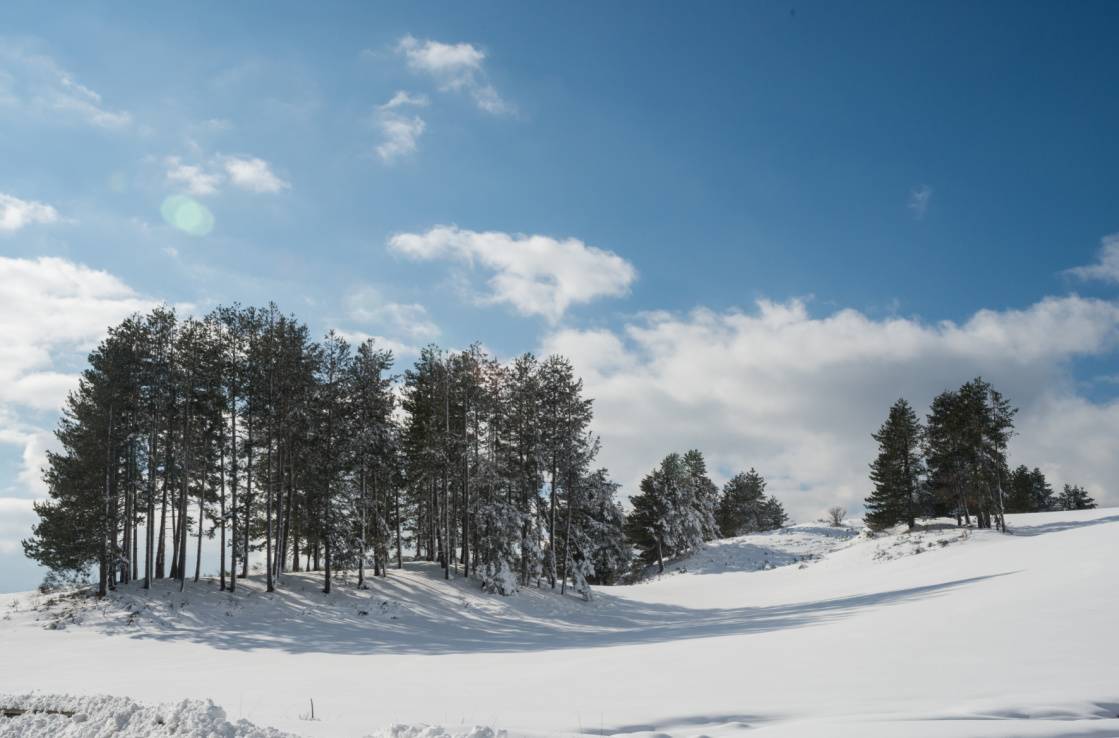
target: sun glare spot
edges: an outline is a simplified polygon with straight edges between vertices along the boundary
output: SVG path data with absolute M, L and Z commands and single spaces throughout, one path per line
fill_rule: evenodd
M 214 224 L 214 217 L 212 213 L 206 206 L 194 199 L 184 195 L 175 195 L 167 198 L 161 206 L 161 213 L 164 220 L 170 225 L 188 234 L 201 237 L 207 235 L 212 231 Z

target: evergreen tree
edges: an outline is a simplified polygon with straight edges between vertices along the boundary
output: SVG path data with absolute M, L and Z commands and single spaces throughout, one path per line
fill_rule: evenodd
M 866 522 L 872 529 L 880 530 L 905 521 L 911 530 L 914 526 L 917 507 L 917 493 L 923 462 L 919 452 L 922 428 L 912 407 L 903 399 L 899 399 L 890 409 L 887 419 L 877 433 L 872 435 L 879 445 L 878 455 L 871 465 L 871 479 L 874 484 L 874 491 L 866 500 Z
M 767 529 L 768 521 L 766 507 L 766 480 L 752 467 L 748 472 L 737 474 L 724 484 L 717 510 L 717 521 L 722 537 L 738 536 Z
M 1054 509 L 1055 502 L 1052 489 L 1042 472 L 1036 467 L 1031 471 L 1024 465 L 1020 465 L 1010 475 L 1006 503 L 1006 512 L 1016 513 L 1040 512 Z
M 339 569 L 356 568 L 358 586 L 364 586 L 367 560 L 376 576 L 385 576 L 393 547 L 399 568 L 407 545 L 419 560 L 439 561 L 445 575 L 478 576 L 486 590 L 508 594 L 542 579 L 588 596 L 590 584 L 615 581 L 628 566 L 630 548 L 624 537 L 624 516 L 615 499 L 617 488 L 604 470 L 591 471 L 600 444 L 589 430 L 593 409 L 570 362 L 556 355 L 540 363 L 529 353 L 504 366 L 475 346 L 452 355 L 428 346 L 404 377 L 399 417 L 389 374 L 393 357 L 367 340 L 352 355 L 346 341 L 332 331 L 319 344 L 309 340 L 307 327 L 272 304 L 265 308 L 219 307 L 203 319 L 179 319 L 165 307 L 121 322 L 95 350 L 58 427 L 61 452 L 50 454 L 45 475 L 51 497 L 37 506 L 40 519 L 25 551 L 57 574 L 98 572 L 101 592 L 143 574 L 146 587 L 169 571 L 181 590 L 201 577 L 204 538 L 218 538 L 220 588 L 234 590 L 238 579 L 247 576 L 249 554 L 263 552 L 265 587 L 274 591 L 288 569 L 323 571 L 328 593 Z M 698 451 L 676 458 L 671 488 L 676 512 L 668 532 L 673 553 L 713 535 L 714 489 Z
M 761 530 L 775 530 L 784 527 L 788 521 L 788 517 L 782 504 L 773 496 L 768 496 L 763 505 L 761 518 L 763 526 Z
M 1092 509 L 1096 507 L 1095 501 L 1084 488 L 1078 485 L 1070 485 L 1066 483 L 1062 492 L 1057 499 L 1058 508 L 1066 511 Z
M 715 516 L 717 488 L 707 475 L 705 462 L 700 451 L 692 450 L 683 455 L 672 453 L 665 457 L 657 468 L 643 478 L 640 485 L 640 493 L 631 499 L 634 508 L 626 522 L 626 534 L 633 545 L 637 547 L 646 563 L 657 562 L 659 571 L 664 572 L 664 558 L 685 555 L 701 544 L 716 537 L 718 532 Z

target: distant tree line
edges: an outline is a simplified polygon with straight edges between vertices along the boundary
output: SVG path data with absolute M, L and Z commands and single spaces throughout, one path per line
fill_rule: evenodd
M 881 428 L 873 435 L 879 450 L 869 469 L 874 489 L 865 500 L 867 525 L 878 531 L 905 522 L 911 530 L 918 518 L 954 516 L 958 525 L 971 525 L 974 517 L 976 527 L 1006 530 L 1005 514 L 1060 509 L 1088 509 L 1096 504 L 1082 487 L 1066 485 L 1061 495 L 1055 497 L 1042 471 L 1020 466 L 1011 473 L 1007 463 L 1007 444 L 1013 432 L 1013 419 L 1017 411 L 997 389 L 979 377 L 953 391 L 944 391 L 934 399 L 924 424 L 904 397 L 895 402 Z
M 530 584 L 589 594 L 590 584 L 612 582 L 629 569 L 631 548 L 624 537 L 624 516 L 608 473 L 594 464 L 600 445 L 590 431 L 592 406 L 566 357 L 523 355 L 504 365 L 475 346 L 454 353 L 428 346 L 402 377 L 393 377 L 393 355 L 368 339 L 354 347 L 333 330 L 314 342 L 306 325 L 277 308 L 221 307 L 200 319 L 181 319 L 167 307 L 130 317 L 108 331 L 66 402 L 56 433 L 62 450 L 49 454 L 44 476 L 50 497 L 34 507 L 40 518 L 24 547 L 27 555 L 53 571 L 86 574 L 96 567 L 101 595 L 117 583 L 173 577 L 184 587 L 190 570 L 199 580 L 204 536 L 219 538 L 221 588 L 232 591 L 250 572 L 250 553 L 262 558 L 269 592 L 287 571 L 322 571 L 324 592 L 339 569 L 356 569 L 358 584 L 403 564 L 404 552 L 479 579 L 485 589 L 507 594 Z

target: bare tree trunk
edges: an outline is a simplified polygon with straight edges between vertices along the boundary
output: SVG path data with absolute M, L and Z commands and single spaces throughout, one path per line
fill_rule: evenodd
M 273 499 L 272 488 L 273 484 L 272 455 L 272 441 L 269 433 L 266 449 L 266 472 L 264 490 L 266 509 L 266 592 L 274 592 L 272 539 L 273 531 Z
M 219 509 L 221 525 L 220 532 L 220 562 L 219 566 L 220 574 L 220 591 L 226 591 L 226 566 L 227 554 L 226 525 L 227 521 L 226 510 L 226 487 L 224 430 L 219 439 L 220 448 L 219 453 L 219 472 L 220 488 Z
M 110 404 L 108 415 L 108 421 L 106 433 L 106 463 L 105 467 L 103 520 L 99 561 L 99 575 L 98 596 L 103 597 L 107 595 L 108 589 L 108 581 L 110 534 L 109 530 L 110 518 L 111 477 L 112 457 L 112 438 L 113 408 Z
M 196 553 L 196 564 L 194 576 L 194 580 L 197 584 L 200 578 L 200 569 L 203 533 L 204 525 L 204 496 L 203 491 L 204 487 L 200 487 L 199 493 L 197 546 Z
M 186 399 L 187 409 L 187 416 L 184 428 L 184 466 L 179 523 L 180 530 L 179 539 L 179 568 L 180 592 L 185 591 L 186 567 L 185 563 L 187 536 L 187 509 L 191 472 L 192 451 L 191 446 L 191 417 L 192 413 L 190 393 L 189 387 L 193 384 L 192 379 L 188 384 L 188 394 Z
M 402 569 L 402 537 L 400 499 L 400 491 L 398 486 L 394 484 L 395 529 L 396 535 L 396 547 L 397 569 Z
M 561 579 L 561 595 L 565 594 L 568 569 L 568 561 L 571 557 L 570 546 L 570 540 L 572 524 L 573 510 L 576 501 L 574 489 L 568 488 L 568 503 L 565 527 L 564 546 Z
M 246 468 L 247 472 L 245 491 L 245 514 L 243 522 L 244 555 L 242 563 L 242 578 L 248 577 L 251 540 L 251 505 L 253 498 L 253 456 L 254 452 L 253 419 L 251 414 L 248 419 L 247 430 L 247 444 L 246 448 L 247 458 Z
M 360 535 L 361 549 L 359 557 L 358 588 L 364 588 L 364 566 L 366 546 L 366 494 L 365 469 L 364 462 L 361 466 L 359 474 L 360 494 Z M 374 574 L 376 577 L 376 570 Z
M 236 587 L 237 571 L 238 521 L 238 502 L 237 498 L 238 486 L 237 419 L 237 392 L 235 381 L 231 387 L 230 429 L 231 483 L 231 520 L 230 537 L 231 543 L 230 550 L 229 591 L 234 592 Z M 237 372 L 236 355 L 234 357 L 231 372 Z
M 145 564 L 145 576 L 144 589 L 150 589 L 153 576 L 154 554 L 153 550 L 155 513 L 154 514 L 156 434 L 154 430 L 154 422 L 149 438 L 149 447 L 147 493 L 147 522 L 145 532 L 146 543 Z

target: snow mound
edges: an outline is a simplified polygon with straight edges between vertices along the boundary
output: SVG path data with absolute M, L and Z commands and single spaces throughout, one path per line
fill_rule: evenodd
M 715 574 L 732 571 L 764 571 L 796 564 L 803 567 L 849 545 L 860 536 L 861 524 L 855 523 L 834 527 L 816 523 L 795 525 L 779 529 L 716 540 L 704 544 L 695 552 L 676 561 L 666 567 L 666 573 Z
M 126 697 L 54 695 L 35 694 L 18 696 L 0 695 L 0 712 L 22 712 L 11 717 L 0 717 L 0 736 L 7 738 L 99 738 L 112 735 L 116 738 L 160 738 L 164 736 L 179 738 L 293 738 L 291 734 L 270 728 L 258 727 L 244 720 L 233 723 L 227 720 L 224 710 L 209 700 L 188 700 L 155 706 L 144 706 Z

